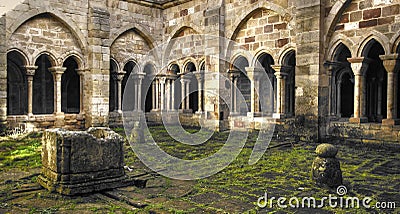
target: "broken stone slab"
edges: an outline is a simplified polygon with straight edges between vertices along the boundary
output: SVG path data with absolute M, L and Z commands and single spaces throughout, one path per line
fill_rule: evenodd
M 338 151 L 336 147 L 330 144 L 321 144 L 317 146 L 316 151 L 318 157 L 316 157 L 312 165 L 312 179 L 315 180 L 318 186 L 327 186 L 333 188 L 340 186 L 343 182 L 342 177 L 342 172 L 340 168 L 340 162 L 336 159 L 336 155 Z
M 88 193 L 130 185 L 134 185 L 135 180 L 130 180 L 126 175 L 124 169 L 124 151 L 123 149 L 124 139 L 119 135 L 110 129 L 102 127 L 91 128 L 86 131 L 68 131 L 61 129 L 51 129 L 44 132 L 42 139 L 42 172 L 37 181 L 44 187 L 50 191 L 54 191 L 66 195 L 72 195 Z

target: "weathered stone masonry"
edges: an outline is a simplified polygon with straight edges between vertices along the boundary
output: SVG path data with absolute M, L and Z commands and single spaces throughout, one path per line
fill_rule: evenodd
M 287 131 L 305 140 L 323 139 L 332 136 L 358 141 L 372 141 L 399 142 L 399 90 L 398 59 L 400 35 L 400 1 L 355 0 L 319 1 L 310 0 L 294 1 L 229 0 L 221 1 L 182 0 L 176 1 L 98 0 L 76 1 L 53 0 L 39 1 L 24 2 L 0 17 L 0 119 L 4 127 L 24 126 L 29 129 L 40 129 L 52 127 L 63 127 L 69 129 L 81 129 L 94 126 L 113 126 L 122 124 L 122 97 L 125 91 L 131 96 L 123 98 L 135 103 L 132 110 L 144 111 L 149 121 L 160 122 L 162 112 L 178 112 L 182 123 L 188 125 L 198 125 L 201 120 L 215 121 L 219 129 L 259 128 L 261 123 L 276 123 L 278 131 L 285 135 Z M 266 79 L 260 78 L 260 72 L 266 72 L 272 88 L 274 100 L 266 103 L 271 109 L 261 109 L 260 104 L 263 100 L 256 94 L 255 87 L 266 87 Z M 165 68 L 156 63 L 159 53 L 151 53 L 146 62 L 142 62 L 151 49 L 166 43 L 170 49 L 164 56 L 171 59 Z M 238 101 L 236 92 L 226 86 L 225 82 L 215 78 L 215 74 L 224 75 L 238 88 L 245 98 L 244 103 Z M 229 98 L 233 105 L 230 110 L 220 97 L 202 90 L 214 91 Z M 233 46 L 221 40 L 204 37 L 204 34 L 234 40 L 240 47 Z M 227 62 L 205 56 L 211 53 L 227 59 Z M 134 84 L 127 86 L 130 74 Z M 243 53 L 240 48 L 247 50 L 250 55 Z M 151 87 L 145 95 L 146 86 Z M 191 90 L 199 91 L 188 95 Z

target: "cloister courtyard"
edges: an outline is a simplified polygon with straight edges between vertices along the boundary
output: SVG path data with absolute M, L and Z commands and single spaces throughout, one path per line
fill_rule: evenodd
M 316 143 L 307 143 L 274 136 L 267 151 L 255 165 L 249 165 L 248 160 L 258 134 L 256 131 L 250 133 L 244 148 L 236 160 L 222 171 L 210 177 L 192 181 L 175 180 L 161 176 L 144 166 L 134 153 L 126 141 L 125 148 L 125 171 L 131 177 L 147 181 L 147 185 L 143 188 L 132 186 L 103 191 L 92 194 L 76 196 L 65 196 L 48 192 L 35 181 L 41 170 L 41 133 L 33 133 L 12 137 L 2 137 L 0 143 L 0 213 L 270 213 L 398 213 L 400 200 L 399 185 L 400 181 L 399 162 L 400 157 L 398 145 L 388 144 L 364 144 L 334 140 L 330 141 L 339 149 L 338 157 L 343 174 L 343 182 L 348 191 L 344 198 L 353 197 L 372 197 L 371 208 L 345 208 L 325 206 L 318 208 L 279 208 L 275 202 L 273 207 L 260 208 L 257 204 L 258 199 L 268 193 L 268 198 L 290 197 L 315 197 L 317 200 L 330 195 L 339 197 L 336 190 L 316 186 L 310 175 L 311 165 L 315 156 Z M 158 145 L 168 153 L 180 158 L 188 160 L 205 158 L 220 149 L 230 132 L 215 133 L 207 143 L 197 146 L 184 145 L 173 140 L 162 126 L 151 126 L 150 130 Z M 381 209 L 373 208 L 377 202 L 396 202 L 397 209 Z M 199 129 L 186 127 L 186 132 L 195 133 Z M 114 128 L 119 133 L 124 135 L 123 128 Z

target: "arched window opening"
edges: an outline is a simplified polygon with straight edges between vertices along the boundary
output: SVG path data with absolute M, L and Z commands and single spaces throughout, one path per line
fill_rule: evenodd
M 136 64 L 132 61 L 128 61 L 130 62 L 126 63 L 123 70 L 126 72 L 122 80 L 121 93 L 121 100 L 123 104 L 124 108 L 122 108 L 126 111 L 130 111 L 134 110 L 136 104 L 135 103 L 135 93 L 136 93 L 134 89 L 134 81 L 132 78 L 129 82 L 129 86 L 128 84 L 127 86 L 130 75 L 133 71 L 136 66 Z
M 181 95 L 182 87 L 181 83 L 179 80 L 175 80 L 173 83 L 175 88 L 174 87 L 174 92 L 172 96 L 173 96 L 174 101 L 173 106 L 174 109 L 182 109 L 182 105 L 181 101 L 182 93 Z M 179 75 L 177 74 L 181 73 L 179 66 L 177 64 L 173 64 L 170 66 L 170 70 L 169 72 L 174 75 Z
M 258 109 L 260 111 L 266 113 L 266 116 L 272 116 L 274 112 L 275 109 L 276 111 L 276 106 L 275 102 L 277 94 L 277 80 L 275 76 L 275 71 L 276 70 L 272 69 L 271 65 L 274 65 L 274 61 L 271 55 L 270 55 L 266 53 L 262 53 L 262 54 L 258 56 L 257 61 L 256 67 L 260 67 L 266 72 L 268 79 L 267 81 L 267 79 L 259 80 L 261 81 L 260 88 L 260 95 L 258 96 L 261 96 L 260 102 L 267 102 L 260 105 L 258 106 L 263 107 L 265 107 L 265 109 Z M 266 96 L 265 98 L 262 96 Z
M 291 51 L 285 55 L 283 63 L 284 66 L 287 66 L 287 75 L 285 84 L 286 90 L 285 89 L 286 94 L 285 99 L 285 111 L 288 117 L 294 116 L 295 112 L 295 76 L 296 60 L 296 56 L 295 51 Z
M 26 73 L 23 68 L 26 64 L 26 63 L 22 55 L 16 51 L 13 51 L 7 54 L 7 115 L 23 115 L 27 113 L 27 84 Z
M 366 82 L 365 88 L 366 92 L 366 114 L 369 122 L 381 122 L 383 118 L 386 118 L 387 108 L 386 109 L 387 101 L 387 74 L 383 65 L 383 61 L 381 60 L 379 56 L 385 53 L 383 48 L 380 43 L 373 39 L 367 44 L 364 54 L 364 56 L 369 58 L 371 61 L 365 74 Z
M 110 63 L 110 74 L 109 93 L 109 112 L 116 111 L 118 107 L 118 89 L 117 74 L 118 70 L 117 63 L 113 60 L 111 60 Z
M 251 105 L 251 83 L 247 75 L 245 68 L 249 66 L 248 60 L 244 57 L 243 56 L 239 56 L 239 57 L 235 59 L 232 66 L 234 70 L 237 70 L 241 72 L 239 72 L 239 76 L 237 82 L 237 86 L 242 95 L 244 99 L 243 103 L 241 99 L 237 99 L 236 105 L 238 106 L 234 107 L 239 115 L 246 116 L 249 111 L 250 111 Z
M 65 113 L 77 114 L 80 110 L 80 77 L 77 72 L 78 67 L 78 63 L 76 61 L 73 57 L 68 57 L 63 64 L 63 65 L 66 69 L 61 78 L 62 107 L 62 111 Z
M 339 79 L 340 91 L 340 116 L 344 118 L 349 118 L 353 115 L 354 111 L 354 107 L 353 103 L 354 97 L 354 77 L 351 71 L 352 70 L 347 69 L 341 76 L 340 81 Z
M 145 112 L 149 112 L 154 109 L 155 109 L 155 96 L 153 99 L 153 83 L 155 83 L 154 78 L 155 73 L 155 69 L 153 65 L 150 64 L 146 64 L 144 68 L 144 73 L 146 74 L 142 84 L 142 92 L 143 94 L 146 93 L 145 96 L 144 101 L 146 102 L 142 102 L 145 106 L 144 105 Z
M 189 109 L 193 111 L 193 112 L 197 112 L 198 110 L 198 101 L 199 103 L 198 96 L 198 83 L 196 78 L 194 74 L 192 73 L 196 71 L 196 67 L 194 63 L 190 62 L 186 65 L 185 72 L 191 73 L 190 77 L 189 90 L 190 91 L 186 93 L 190 93 L 189 96 Z
M 43 54 L 37 60 L 35 64 L 38 67 L 35 73 L 33 80 L 33 114 L 52 114 L 54 111 L 54 87 L 53 76 L 49 69 L 52 66 L 49 55 Z
M 332 115 L 338 118 L 349 118 L 353 116 L 354 110 L 354 75 L 351 69 L 350 64 L 347 59 L 351 57 L 351 53 L 349 49 L 345 45 L 341 43 L 337 47 L 333 57 L 333 62 L 331 62 L 332 69 L 331 88 L 331 115 Z

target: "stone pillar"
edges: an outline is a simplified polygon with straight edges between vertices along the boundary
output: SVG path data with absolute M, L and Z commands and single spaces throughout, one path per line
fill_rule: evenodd
M 259 82 L 261 74 L 262 71 L 263 73 L 263 70 L 252 67 L 247 67 L 245 68 L 248 76 L 251 83 L 251 112 L 247 115 L 252 117 L 261 115 L 260 114 L 259 107 L 259 96 L 258 92 L 260 88 L 260 84 Z
M 286 114 L 285 110 L 286 108 L 285 104 L 286 98 L 286 80 L 287 72 L 286 74 L 283 70 L 283 66 L 276 65 L 271 67 L 275 70 L 274 76 L 275 74 L 277 81 L 277 95 L 276 104 L 277 106 L 276 111 L 273 115 L 273 119 L 274 118 L 280 119 L 285 118 Z
M 190 110 L 190 95 L 189 97 L 190 93 L 190 79 L 187 79 L 186 84 L 186 92 L 185 97 L 186 95 L 186 101 L 185 99 L 186 103 L 186 109 L 189 110 Z
M 203 98 L 202 94 L 204 93 L 203 88 L 203 79 L 204 79 L 203 77 L 204 73 L 200 71 L 201 72 L 196 72 L 195 74 L 198 84 L 198 112 L 196 113 L 202 113 L 203 111 L 203 103 L 202 96 Z
M 61 101 L 62 97 L 61 90 L 61 80 L 62 76 L 66 69 L 65 67 L 53 67 L 49 69 L 52 72 L 54 81 L 54 112 L 56 120 L 55 121 L 55 127 L 62 127 L 64 124 L 64 114 L 61 110 Z
M 155 92 L 156 90 L 155 95 L 156 95 L 155 97 L 156 107 L 155 105 L 155 110 L 159 110 L 160 108 L 159 92 L 159 81 L 158 76 L 155 80 Z
M 170 79 L 166 79 L 166 90 L 165 88 L 166 94 L 166 109 L 168 112 L 171 108 L 171 81 Z
M 116 98 L 118 101 L 118 106 L 116 110 L 117 112 L 122 113 L 122 95 L 123 97 L 122 90 L 122 82 L 124 77 L 126 73 L 125 71 L 121 71 L 117 73 L 117 83 L 118 87 L 117 85 L 118 94 Z
M 135 92 L 134 94 L 135 98 L 134 111 L 142 112 L 142 96 L 141 91 L 142 85 L 142 81 L 145 75 L 145 73 L 136 73 L 131 75 L 133 75 L 134 82 L 134 86 Z
M 237 93 L 236 89 L 238 89 L 238 79 L 240 75 L 240 71 L 238 70 L 229 70 L 229 76 L 232 83 L 231 92 L 231 104 L 230 115 L 236 115 L 238 114 L 237 109 Z
M 383 60 L 383 64 L 387 73 L 387 118 L 383 120 L 382 119 L 382 124 L 391 126 L 400 124 L 400 120 L 397 119 L 397 72 L 395 69 L 396 64 L 399 60 L 398 59 L 398 54 L 394 54 L 390 55 L 383 55 L 379 57 Z
M 166 100 L 165 93 L 166 95 L 165 91 L 165 87 L 166 79 L 165 77 L 162 77 L 158 80 L 160 80 L 160 84 L 161 102 L 160 101 L 161 108 L 160 106 L 161 111 L 164 111 L 165 109 L 165 98 Z
M 174 83 L 175 79 L 171 79 L 171 110 L 175 110 L 175 85 Z
M 83 105 L 84 99 L 84 78 L 85 70 L 81 69 L 77 69 L 77 72 L 80 78 L 80 108 L 79 115 L 81 115 L 81 116 L 85 114 L 84 109 L 84 103 Z
M 32 117 L 33 115 L 32 111 L 33 105 L 33 78 L 35 74 L 35 72 L 38 67 L 39 66 L 26 66 L 25 69 L 26 69 L 26 73 L 28 82 L 28 117 Z
M 182 78 L 181 78 L 180 82 L 181 80 L 181 109 L 184 110 L 186 109 L 186 101 L 185 103 L 186 96 L 186 92 L 185 94 L 186 88 L 186 80 Z
M 336 115 L 337 117 L 341 117 L 341 80 L 339 80 L 336 85 L 337 96 L 336 97 Z
M 156 80 L 154 79 L 152 83 L 152 111 L 156 109 Z
M 365 116 L 365 105 L 366 107 L 365 100 L 366 96 L 365 83 L 365 72 L 368 68 L 369 60 L 363 57 L 358 57 L 360 58 L 350 58 L 347 60 L 351 63 L 351 67 L 355 77 L 354 92 L 354 113 L 353 117 L 348 120 L 352 123 L 360 123 L 367 122 L 368 120 Z

